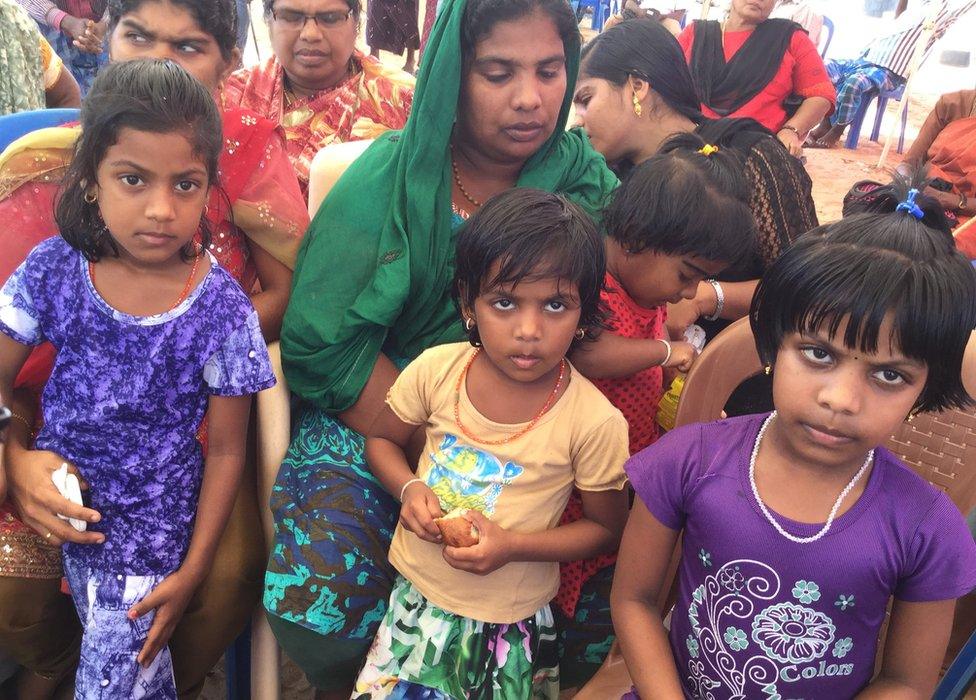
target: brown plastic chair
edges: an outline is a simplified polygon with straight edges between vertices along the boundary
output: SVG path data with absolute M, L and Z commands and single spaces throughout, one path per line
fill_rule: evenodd
M 924 413 L 903 424 L 887 442 L 886 447 L 920 475 L 938 488 L 944 490 L 965 515 L 976 506 L 976 411 L 955 411 Z M 737 386 L 762 371 L 748 317 L 731 324 L 707 345 L 685 380 L 676 415 L 676 426 L 718 420 L 727 401 Z M 632 683 L 617 642 L 597 673 L 575 697 L 579 700 L 603 700 L 618 698 L 629 690 Z M 675 599 L 676 575 L 681 549 L 675 548 L 658 604 L 660 610 L 669 610 Z M 887 619 L 880 633 L 879 662 L 887 627 Z M 972 620 L 956 622 L 972 626 Z

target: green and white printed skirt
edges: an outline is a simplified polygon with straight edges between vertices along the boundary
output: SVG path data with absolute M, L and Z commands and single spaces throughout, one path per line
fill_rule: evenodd
M 399 577 L 390 597 L 390 605 L 382 621 L 356 684 L 353 700 L 428 700 L 557 699 L 559 691 L 557 644 L 553 617 L 548 604 L 528 618 L 512 624 L 497 624 L 478 621 L 450 613 L 432 604 L 403 577 Z

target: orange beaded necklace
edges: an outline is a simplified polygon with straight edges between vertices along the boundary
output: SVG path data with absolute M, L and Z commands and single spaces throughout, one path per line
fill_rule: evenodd
M 183 289 L 179 297 L 176 301 L 165 313 L 173 310 L 186 300 L 190 293 L 192 284 L 198 268 L 200 259 L 202 256 L 202 251 L 198 251 L 194 257 L 190 272 Z M 95 284 L 95 269 L 93 263 L 89 261 L 88 266 L 89 274 L 93 287 Z
M 460 416 L 460 396 L 468 371 L 482 349 L 478 348 L 474 351 L 458 377 L 455 387 L 454 414 L 455 426 L 469 439 L 487 445 L 500 445 L 509 443 L 521 437 L 533 429 L 545 414 L 552 406 L 558 395 L 565 376 L 567 364 L 565 358 L 561 359 L 559 375 L 555 384 L 543 407 L 527 425 L 517 432 L 505 438 L 497 440 L 486 440 L 473 434 L 462 424 Z

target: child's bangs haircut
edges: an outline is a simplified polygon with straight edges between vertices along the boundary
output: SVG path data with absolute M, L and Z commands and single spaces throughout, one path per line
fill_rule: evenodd
M 64 239 L 93 262 L 107 254 L 118 255 L 118 248 L 111 236 L 107 235 L 97 205 L 84 201 L 86 188 L 97 180 L 97 171 L 108 149 L 117 143 L 120 131 L 126 128 L 146 132 L 164 134 L 177 132 L 186 135 L 206 167 L 210 187 L 219 187 L 218 162 L 222 146 L 222 122 L 216 103 L 207 89 L 175 62 L 152 59 L 140 59 L 107 65 L 99 74 L 81 108 L 81 135 L 76 143 L 74 155 L 61 186 L 54 216 Z M 211 233 L 205 216 L 201 222 L 200 236 L 203 247 L 209 246 Z M 192 257 L 191 251 L 183 251 L 184 258 Z
M 926 363 L 929 375 L 915 407 L 926 412 L 963 407 L 972 402 L 961 382 L 961 366 L 966 344 L 976 323 L 976 270 L 954 247 L 951 237 L 926 226 L 906 212 L 882 214 L 859 214 L 816 228 L 796 241 L 763 275 L 753 299 L 749 317 L 761 360 L 772 365 L 786 334 L 826 332 L 834 338 L 841 324 L 847 322 L 842 341 L 846 348 L 874 354 L 881 343 L 889 342 L 909 358 Z M 881 327 L 887 317 L 892 321 L 891 338 L 880 337 Z
M 491 197 L 457 234 L 456 263 L 452 294 L 457 307 L 473 308 L 477 297 L 501 286 L 514 286 L 523 281 L 554 278 L 577 286 L 581 311 L 580 326 L 586 330 L 585 338 L 593 339 L 602 327 L 605 316 L 600 297 L 605 269 L 605 255 L 603 243 L 594 223 L 581 208 L 562 196 L 531 188 L 515 188 Z M 476 325 L 468 333 L 472 344 L 481 344 Z
M 237 12 L 235 3 L 230 0 L 168 0 L 172 5 L 186 9 L 194 19 L 201 30 L 211 35 L 217 44 L 224 60 L 230 60 L 236 47 L 237 29 Z M 107 4 L 108 24 L 108 34 L 111 35 L 122 18 L 126 15 L 137 11 L 145 4 L 154 0 L 109 0 Z
M 739 159 L 721 149 L 708 155 L 699 152 L 706 144 L 695 134 L 681 134 L 668 140 L 662 150 L 632 170 L 615 193 L 604 214 L 603 223 L 608 236 L 632 254 L 650 251 L 671 256 L 692 255 L 736 267 L 752 259 L 756 254 L 755 220 L 747 204 L 748 194 Z

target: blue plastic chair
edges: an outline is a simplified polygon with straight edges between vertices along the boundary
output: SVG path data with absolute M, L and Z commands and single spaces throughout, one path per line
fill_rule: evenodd
M 11 143 L 22 136 L 33 131 L 43 128 L 59 126 L 79 120 L 80 109 L 75 108 L 60 108 L 21 112 L 0 116 L 0 151 L 4 150 Z
M 251 626 L 249 622 L 245 629 L 225 652 L 224 658 L 227 696 L 228 700 L 249 700 L 251 693 L 250 673 L 251 669 Z
M 961 700 L 976 680 L 976 632 L 974 632 L 957 656 L 940 682 L 933 696 L 933 700 Z
M 845 145 L 848 149 L 857 149 L 861 128 L 868 109 L 874 98 L 878 97 L 875 119 L 870 139 L 875 142 L 879 141 L 881 126 L 887 103 L 890 98 L 900 102 L 904 95 L 905 84 L 903 83 L 892 90 L 870 91 L 863 99 L 861 107 L 849 127 L 848 134 Z M 900 155 L 903 152 L 907 122 L 907 108 L 901 110 L 901 129 L 897 151 Z
M 834 31 L 834 24 L 830 18 L 824 15 L 822 18 L 823 29 L 827 31 L 826 40 L 820 53 L 820 54 L 823 59 L 826 55 L 832 39 Z

